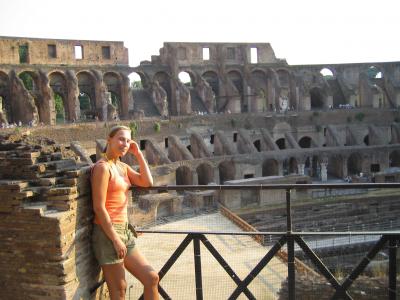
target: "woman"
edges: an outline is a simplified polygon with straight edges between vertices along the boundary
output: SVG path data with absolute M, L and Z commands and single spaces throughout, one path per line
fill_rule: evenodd
M 136 248 L 132 233 L 128 228 L 127 206 L 128 202 L 128 190 L 132 184 L 143 187 L 152 186 L 153 180 L 149 168 L 137 143 L 131 139 L 131 132 L 129 128 L 124 126 L 115 126 L 110 131 L 107 141 L 107 145 L 104 157 L 94 165 L 91 176 L 93 207 L 95 214 L 93 236 L 93 247 L 95 255 L 101 266 L 112 299 L 125 299 L 126 286 L 125 275 L 125 268 L 144 285 L 144 299 L 158 299 L 158 284 L 159 278 L 157 273 L 149 264 Z M 139 174 L 126 164 L 120 161 L 119 158 L 129 152 L 137 158 L 140 169 Z

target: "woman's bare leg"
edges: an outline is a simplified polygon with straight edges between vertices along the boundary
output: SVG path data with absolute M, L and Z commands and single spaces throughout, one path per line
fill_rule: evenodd
M 125 300 L 126 288 L 127 286 L 125 278 L 125 269 L 122 262 L 117 264 L 107 264 L 101 266 L 103 271 L 104 276 L 110 293 L 111 300 Z
M 144 256 L 135 248 L 130 254 L 126 256 L 124 262 L 125 268 L 143 284 L 144 288 L 144 300 L 159 300 L 158 288 L 158 284 L 159 280 L 158 274 L 150 265 Z

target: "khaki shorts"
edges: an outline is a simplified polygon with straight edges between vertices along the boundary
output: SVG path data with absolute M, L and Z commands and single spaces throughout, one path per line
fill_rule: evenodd
M 123 259 L 119 259 L 112 242 L 106 235 L 99 224 L 94 224 L 92 238 L 92 243 L 95 256 L 98 261 L 100 265 L 122 263 Z M 114 223 L 113 226 L 118 235 L 127 248 L 127 256 L 134 250 L 135 244 L 133 233 L 128 229 L 128 223 L 118 224 Z

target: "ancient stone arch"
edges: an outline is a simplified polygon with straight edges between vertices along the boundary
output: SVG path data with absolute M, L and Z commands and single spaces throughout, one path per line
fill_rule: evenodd
M 78 82 L 79 93 L 80 113 L 80 117 L 84 119 L 92 119 L 99 118 L 98 109 L 99 107 L 101 110 L 101 104 L 98 104 L 99 101 L 96 101 L 95 78 L 91 72 L 86 70 L 81 70 L 76 75 Z
M 214 178 L 214 167 L 210 164 L 206 162 L 203 162 L 197 166 L 196 170 L 198 178 L 198 184 L 202 185 L 206 185 L 215 181 Z
M 223 112 L 224 102 L 226 100 L 222 100 L 219 96 L 220 96 L 220 80 L 217 72 L 213 70 L 206 70 L 201 76 L 202 79 L 206 81 L 211 88 L 214 93 L 215 97 L 215 101 L 216 109 L 217 112 Z
M 59 70 L 53 70 L 47 74 L 48 77 L 50 82 L 50 86 L 53 92 L 53 99 L 54 103 L 56 101 L 55 97 L 58 95 L 62 98 L 63 110 L 64 110 L 65 120 L 71 121 L 72 120 L 71 115 L 74 108 L 74 103 L 69 103 L 68 98 L 68 93 L 67 80 L 66 76 L 63 71 Z
M 0 71 L 0 123 L 5 123 L 3 124 L 12 123 L 13 121 L 13 116 L 12 107 L 10 99 L 10 80 L 8 74 L 4 72 Z
M 162 89 L 166 92 L 167 98 L 168 107 L 168 111 L 170 115 L 176 115 L 177 113 L 177 109 L 174 105 L 172 97 L 171 78 L 169 74 L 163 71 L 158 71 L 153 77 L 153 82 L 158 82 L 158 83 Z
M 400 167 L 400 150 L 395 150 L 391 152 L 390 151 L 389 158 L 389 167 Z
M 312 138 L 308 136 L 305 136 L 301 137 L 298 141 L 299 146 L 302 148 L 309 148 L 313 147 L 314 144 Z
M 123 112 L 122 93 L 122 78 L 120 74 L 116 72 L 106 72 L 103 76 L 103 81 L 107 88 L 107 90 L 111 95 L 110 94 L 111 100 L 111 105 L 113 105 L 116 109 L 119 117 L 120 116 L 121 116 Z
M 311 110 L 317 109 L 315 110 L 320 110 L 326 107 L 326 96 L 322 88 L 315 86 L 311 88 L 309 92 L 310 94 L 310 102 Z
M 344 169 L 345 158 L 341 155 L 336 154 L 334 155 L 330 155 L 328 159 L 327 171 L 328 175 L 341 179 L 345 177 L 347 174 L 345 174 Z
M 269 100 L 269 96 L 271 93 L 269 90 L 269 82 L 268 84 L 269 79 L 266 72 L 262 69 L 258 68 L 254 68 L 250 74 L 250 80 L 249 85 L 251 89 L 250 94 L 252 97 L 250 103 L 250 110 L 254 112 L 259 112 L 263 111 L 272 110 L 272 104 L 270 107 Z
M 273 159 L 265 159 L 262 165 L 262 176 L 278 176 L 279 174 L 279 164 L 277 160 Z
M 236 170 L 235 163 L 232 161 L 223 161 L 218 165 L 220 180 L 220 184 L 223 184 L 225 181 L 234 180 L 236 176 Z
M 347 160 L 347 170 L 349 175 L 357 175 L 362 172 L 362 158 L 360 154 L 358 153 L 351 153 Z
M 176 178 L 176 185 L 192 185 L 193 183 L 193 174 L 191 168 L 187 166 L 183 165 L 184 166 L 180 166 L 175 170 Z
M 243 112 L 248 112 L 248 105 L 244 96 L 244 81 L 243 76 L 240 70 L 234 69 L 233 69 L 227 72 L 228 83 L 229 82 L 234 88 L 234 90 L 235 94 L 231 96 L 237 97 L 239 98 L 240 104 L 240 111 Z

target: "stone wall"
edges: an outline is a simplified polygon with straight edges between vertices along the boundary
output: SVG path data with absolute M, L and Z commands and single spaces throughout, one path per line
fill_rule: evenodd
M 51 140 L 46 139 L 36 140 L 30 137 L 13 136 L 0 136 L 0 237 L 2 247 L 0 247 L 0 286 L 2 299 L 99 299 L 106 294 L 105 285 L 91 294 L 91 290 L 100 280 L 100 269 L 91 250 L 91 235 L 93 214 L 90 194 L 89 171 L 85 164 L 80 163 L 69 150 L 56 144 Z
M 111 41 L 96 41 L 74 40 L 52 39 L 29 38 L 13 37 L 0 37 L 0 64 L 20 64 L 20 57 L 19 46 L 27 46 L 27 63 L 35 65 L 56 65 L 60 64 L 71 65 L 128 65 L 128 49 L 124 47 L 123 42 Z M 75 57 L 75 46 L 82 46 L 82 58 Z M 107 51 L 101 47 L 108 47 Z

